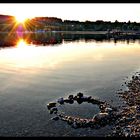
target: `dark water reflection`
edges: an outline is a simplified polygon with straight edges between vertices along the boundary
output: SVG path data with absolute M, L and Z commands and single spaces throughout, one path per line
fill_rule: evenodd
M 104 34 L 87 34 L 89 33 L 85 34 L 81 33 L 76 34 L 76 32 L 72 33 L 73 32 L 61 32 L 53 31 L 51 32 L 41 32 L 35 33 L 31 32 L 29 33 L 24 32 L 6 33 L 0 33 L 0 47 L 7 47 L 16 46 L 16 45 L 20 38 L 21 39 L 25 40 L 28 44 L 39 45 L 48 46 L 46 45 L 51 45 L 62 44 L 64 42 L 71 42 L 83 40 L 86 42 L 94 41 L 97 42 L 101 42 L 105 41 L 110 42 L 114 41 L 114 43 L 117 43 L 119 41 L 127 42 L 129 44 L 130 42 L 134 42 L 138 39 L 134 37 L 120 38 L 113 38 L 108 36 Z

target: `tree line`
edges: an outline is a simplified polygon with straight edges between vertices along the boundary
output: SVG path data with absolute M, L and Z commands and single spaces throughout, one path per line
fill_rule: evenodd
M 40 30 L 47 31 L 109 31 L 107 32 L 115 30 L 118 31 L 140 31 L 140 23 L 136 22 L 130 22 L 132 21 L 125 22 L 113 21 L 115 22 L 99 20 L 95 21 L 84 21 L 66 20 L 62 20 L 61 18 L 53 17 L 36 17 L 32 19 L 27 19 L 24 25 L 25 30 L 32 31 L 42 31 Z M 5 15 L 0 15 L 0 31 L 9 31 L 14 29 L 14 27 L 16 31 L 15 24 L 18 28 L 18 25 L 14 19 L 14 17 Z

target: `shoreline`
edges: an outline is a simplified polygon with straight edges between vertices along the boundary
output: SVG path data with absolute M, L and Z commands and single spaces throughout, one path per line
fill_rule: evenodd
M 140 73 L 136 72 L 132 77 L 131 81 L 125 82 L 125 84 L 128 89 L 124 91 L 120 91 L 116 94 L 119 94 L 119 97 L 123 99 L 126 106 L 121 108 L 120 110 L 121 118 L 118 118 L 118 119 L 115 123 L 112 134 L 109 134 L 109 136 L 118 137 L 140 137 Z
M 0 34 L 5 33 L 19 33 L 17 32 L 26 33 L 52 33 L 50 32 L 55 33 L 62 33 L 77 34 L 94 34 L 97 35 L 95 34 L 104 35 L 113 35 L 111 34 L 115 35 L 119 35 L 117 36 L 122 35 L 140 35 L 140 31 L 61 31 L 53 30 L 49 31 L 48 29 L 48 31 L 44 30 L 37 30 L 35 31 L 16 31 L 12 32 L 8 31 L 0 31 Z
M 119 108 L 108 104 L 107 102 L 99 102 L 99 106 L 100 110 L 99 113 L 95 114 L 93 118 L 91 119 L 87 119 L 78 117 L 66 116 L 60 113 L 59 111 L 58 115 L 56 111 L 55 115 L 56 113 L 57 115 L 54 117 L 50 119 L 57 121 L 59 119 L 66 122 L 70 125 L 75 129 L 80 128 L 90 127 L 92 129 L 99 129 L 104 127 L 105 126 L 109 125 L 113 125 L 112 129 L 113 130 L 106 135 L 105 133 L 105 137 L 140 137 L 140 73 L 136 72 L 129 81 L 125 81 L 124 84 L 125 84 L 127 88 L 125 90 L 121 89 L 116 93 L 120 96 L 119 97 L 123 99 L 124 105 L 120 106 Z M 71 95 L 69 95 L 68 99 L 64 99 L 68 101 L 73 101 L 72 104 L 74 103 L 75 97 L 79 96 L 78 94 L 82 94 L 82 99 L 81 97 L 76 98 L 83 102 L 87 101 L 89 103 L 96 104 L 91 96 L 87 97 L 88 96 L 83 95 L 83 93 L 78 93 L 77 92 L 77 96 Z M 57 102 L 62 102 L 62 105 L 65 101 L 61 98 L 57 100 L 59 101 Z M 50 107 L 50 105 L 55 103 L 50 103 L 46 106 Z M 57 109 L 56 105 L 54 109 Z M 69 98 L 72 96 L 72 99 Z M 50 110 L 50 108 L 47 109 Z M 50 113 L 51 114 L 54 112 Z

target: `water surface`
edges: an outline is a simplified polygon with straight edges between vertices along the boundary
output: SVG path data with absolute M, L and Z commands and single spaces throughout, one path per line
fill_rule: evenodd
M 60 97 L 66 97 L 71 94 L 75 94 L 79 91 L 92 96 L 98 99 L 105 100 L 115 106 L 122 105 L 122 101 L 117 97 L 116 91 L 121 88 L 121 86 L 127 76 L 129 76 L 134 72 L 139 70 L 140 66 L 140 46 L 139 41 L 131 42 L 123 41 L 119 41 L 116 43 L 113 41 L 98 41 L 92 40 L 88 41 L 82 40 L 74 41 L 68 41 L 62 40 L 61 43 L 44 45 L 42 44 L 36 44 L 32 43 L 9 47 L 1 47 L 0 52 L 0 79 L 1 83 L 0 90 L 0 136 L 103 136 L 112 129 L 108 126 L 99 130 L 93 130 L 89 128 L 83 129 L 73 129 L 72 127 L 61 121 L 54 121 L 50 120 L 52 116 L 49 113 L 45 105 L 51 101 L 55 101 Z M 98 112 L 98 108 L 88 104 L 80 105 L 78 104 L 66 106 L 62 109 L 70 115 L 79 116 L 87 118 L 94 116 L 94 114 Z

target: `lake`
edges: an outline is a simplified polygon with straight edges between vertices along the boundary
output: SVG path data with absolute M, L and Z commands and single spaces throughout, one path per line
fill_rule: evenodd
M 59 97 L 66 97 L 71 94 L 77 94 L 77 92 L 82 92 L 87 95 L 90 95 L 98 99 L 104 100 L 115 106 L 119 106 L 123 105 L 122 101 L 115 92 L 120 89 L 125 79 L 140 69 L 140 40 L 120 40 L 116 41 L 98 38 L 92 38 L 92 35 L 83 36 L 77 35 L 57 34 L 53 33 L 45 34 L 33 34 L 23 35 L 18 33 L 18 38 L 11 35 L 9 39 L 7 34 L 1 35 L 0 46 L 0 79 L 1 83 L 0 90 L 0 136 L 55 136 L 53 137 L 62 136 L 103 136 L 112 130 L 110 125 L 103 128 L 96 130 L 89 128 L 84 128 L 74 129 L 65 122 L 61 121 L 55 121 L 51 120 L 52 115 L 50 115 L 47 109 L 46 104 L 52 101 L 56 101 Z M 63 106 L 62 110 L 67 114 L 75 116 L 80 116 L 84 118 L 92 118 L 96 112 L 99 112 L 97 107 L 92 108 L 92 106 L 88 104 L 75 104 L 71 105 Z

